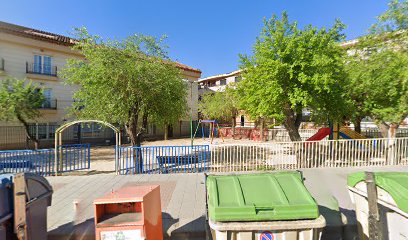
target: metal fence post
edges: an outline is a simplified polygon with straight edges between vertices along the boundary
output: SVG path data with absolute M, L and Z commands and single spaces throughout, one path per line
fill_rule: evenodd
M 87 159 L 88 165 L 88 169 L 90 169 L 90 144 L 87 144 L 86 148 L 87 147 L 88 154 Z

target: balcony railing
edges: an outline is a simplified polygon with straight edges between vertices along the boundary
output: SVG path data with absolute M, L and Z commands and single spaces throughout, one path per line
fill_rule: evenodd
M 4 71 L 4 59 L 2 58 L 0 58 L 0 71 Z
M 39 108 L 40 109 L 57 109 L 57 99 L 45 99 L 43 103 Z
M 57 66 L 53 66 L 41 64 L 30 63 L 26 62 L 26 73 L 32 74 L 36 74 L 52 76 L 57 76 Z

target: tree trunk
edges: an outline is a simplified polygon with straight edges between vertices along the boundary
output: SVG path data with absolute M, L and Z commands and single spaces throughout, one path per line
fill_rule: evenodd
M 261 142 L 264 142 L 264 120 L 263 116 L 260 120 L 260 136 Z
M 354 122 L 354 128 L 355 128 L 354 130 L 359 133 L 361 134 L 361 125 L 362 119 L 361 117 L 357 117 L 355 121 Z
M 384 138 L 395 138 L 396 136 L 397 131 L 399 127 L 399 124 L 394 123 L 388 124 L 384 122 L 381 122 L 376 125 L 378 126 L 381 133 L 381 136 Z
M 301 138 L 298 130 L 301 122 L 301 118 L 302 116 L 301 112 L 296 114 L 290 106 L 290 104 L 288 104 L 283 108 L 283 112 L 286 118 L 285 119 L 283 124 L 288 132 L 291 141 L 301 141 Z
M 299 133 L 298 129 L 295 125 L 290 123 L 286 123 L 286 120 L 284 124 L 285 127 L 288 132 L 289 136 L 292 142 L 293 141 L 300 141 L 302 140 Z
M 128 122 L 125 126 L 126 131 L 130 139 L 132 147 L 133 146 L 141 147 L 141 143 L 143 139 L 143 137 L 142 139 L 144 133 L 147 128 L 148 122 L 147 123 L 148 115 L 144 114 L 142 118 L 142 125 L 139 129 L 139 124 L 138 122 L 139 118 L 139 114 L 131 114 L 130 118 Z
M 125 126 L 126 131 L 130 139 L 132 147 L 133 146 L 140 146 L 140 142 L 139 142 L 137 137 L 138 133 L 138 116 L 136 115 L 134 115 Z
M 233 117 L 232 118 L 232 139 L 234 139 L 235 134 L 236 120 L 236 116 L 235 116 Z
M 396 139 L 395 139 L 399 124 L 394 123 L 388 124 L 382 121 L 383 122 L 377 123 L 377 124 L 380 130 L 382 137 L 388 139 L 385 143 L 385 150 L 386 162 L 393 165 L 394 164 L 398 161 L 398 157 L 396 155 L 395 147 Z
M 135 113 L 131 113 L 130 118 L 128 122 L 125 126 L 126 131 L 130 139 L 132 147 L 137 147 L 132 150 L 132 154 L 134 167 L 136 171 L 136 173 L 144 173 L 144 166 L 143 153 L 141 148 L 139 148 L 141 145 L 143 134 L 145 130 L 147 127 L 147 119 L 148 115 L 144 114 L 142 118 L 142 125 L 139 129 L 138 119 L 139 121 L 139 115 Z
M 164 140 L 168 140 L 168 124 L 165 124 L 164 127 Z
M 31 135 L 29 129 L 29 124 L 19 115 L 17 115 L 17 119 L 23 124 L 25 130 L 26 140 L 26 147 L 28 150 L 30 141 L 33 141 L 34 143 L 34 149 L 37 150 L 38 148 L 39 143 L 38 139 L 34 136 Z

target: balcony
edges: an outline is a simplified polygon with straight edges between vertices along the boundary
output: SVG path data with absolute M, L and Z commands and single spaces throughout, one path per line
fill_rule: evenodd
M 45 99 L 43 103 L 39 108 L 40 109 L 56 110 L 57 108 L 57 99 Z
M 38 64 L 30 63 L 26 62 L 26 73 L 29 74 L 35 74 L 49 76 L 57 77 L 57 66 L 51 66 L 42 64 Z

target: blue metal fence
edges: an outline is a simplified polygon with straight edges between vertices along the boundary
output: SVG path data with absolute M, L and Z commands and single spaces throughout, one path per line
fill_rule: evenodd
M 39 150 L 16 150 L 0 151 L 0 173 L 7 173 L 30 172 L 42 175 L 52 175 L 55 171 L 55 154 L 54 149 L 41 149 Z M 72 144 L 70 145 L 62 145 L 59 151 L 61 158 L 59 172 L 65 172 L 90 168 L 90 144 Z
M 210 160 L 210 150 L 208 145 L 198 145 L 194 146 L 158 146 L 136 147 L 121 147 L 119 151 L 119 161 L 118 172 L 121 174 L 143 174 L 166 173 L 181 173 L 204 172 L 208 171 Z

